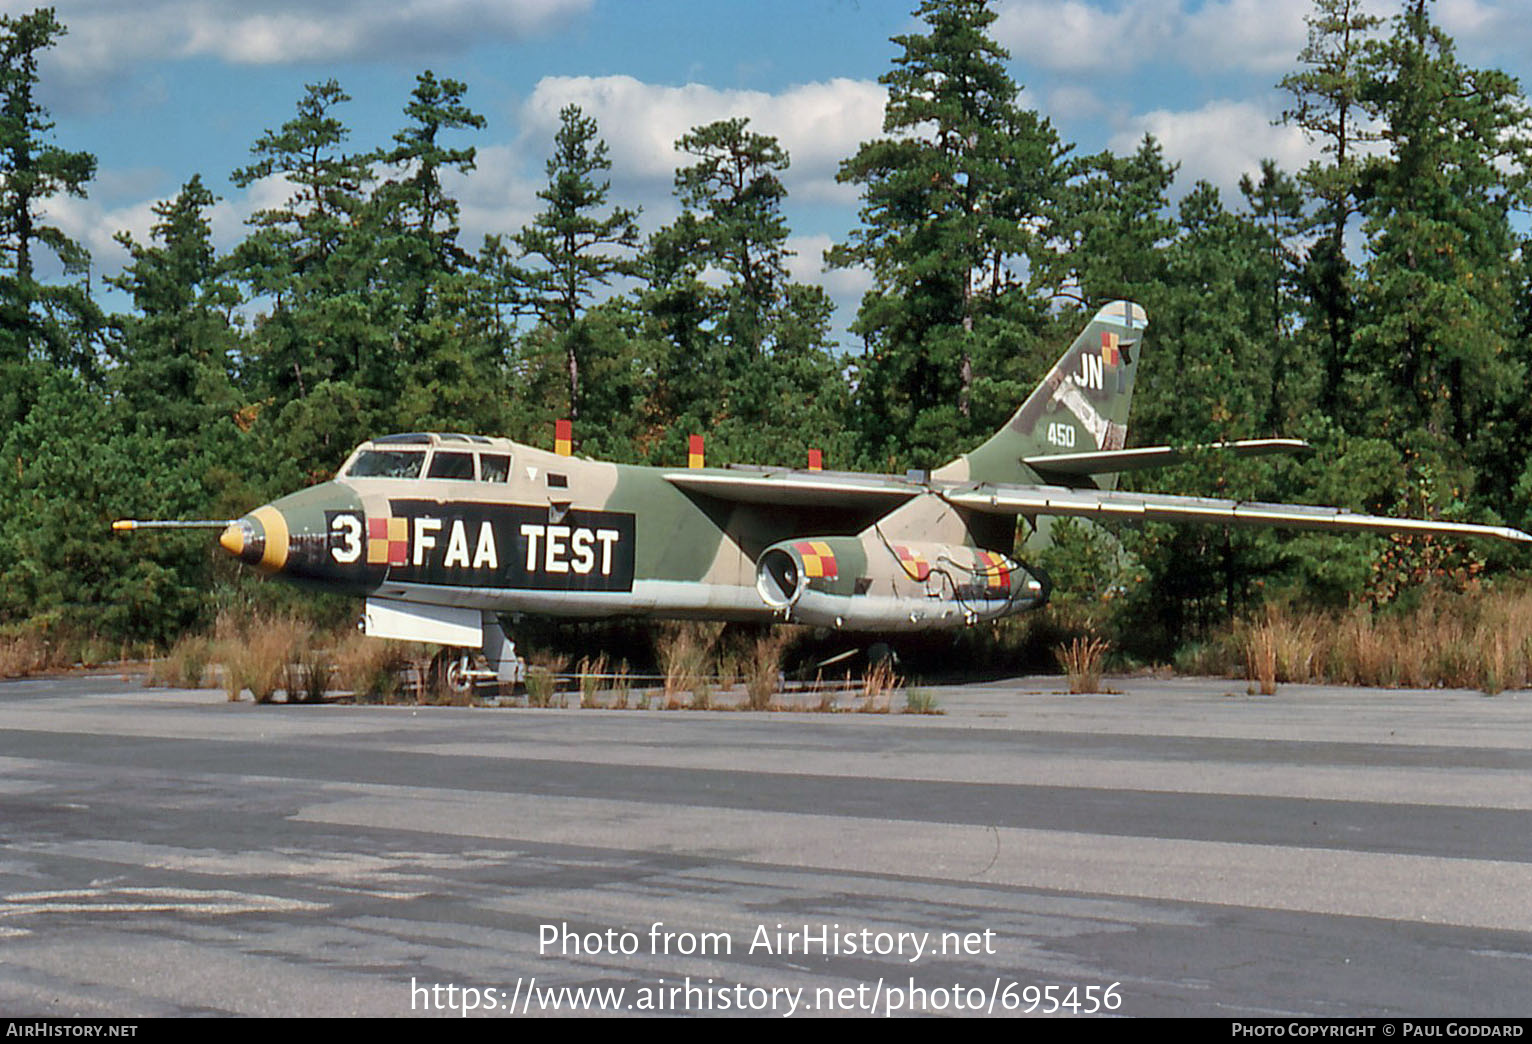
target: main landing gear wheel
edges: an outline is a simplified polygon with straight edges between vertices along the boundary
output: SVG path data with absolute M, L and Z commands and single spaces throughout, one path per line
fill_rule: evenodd
M 472 659 L 474 650 L 445 646 L 434 655 L 429 666 L 428 683 L 434 690 L 463 694 L 473 691 L 475 679 L 484 672 L 474 670 Z

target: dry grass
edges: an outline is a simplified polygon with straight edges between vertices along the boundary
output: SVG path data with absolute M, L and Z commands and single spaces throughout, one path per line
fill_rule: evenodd
M 705 710 L 711 703 L 711 670 L 713 662 L 713 651 L 722 632 L 722 624 L 684 622 L 666 626 L 658 642 L 657 654 L 663 679 L 662 697 L 666 709 L 679 709 L 686 706 Z M 691 694 L 690 703 L 682 701 L 683 694 Z
M 16 635 L 0 638 L 0 677 L 12 678 L 28 676 L 54 667 L 51 644 L 35 631 L 24 631 Z
M 96 667 L 113 662 L 124 662 L 137 657 L 146 656 L 149 650 L 87 633 L 74 632 L 54 626 L 46 621 L 34 621 L 9 627 L 0 636 L 0 677 L 24 677 L 43 672 L 61 670 L 77 666 Z
M 744 668 L 747 705 L 751 710 L 762 711 L 769 709 L 773 697 L 780 688 L 783 658 L 787 640 L 786 636 L 776 631 L 772 631 L 756 640 Z
M 903 687 L 904 679 L 896 672 L 892 659 L 884 659 L 869 666 L 862 678 L 862 694 L 864 702 L 860 710 L 869 713 L 886 713 L 890 712 L 893 693 Z
M 527 668 L 524 684 L 529 706 L 547 708 L 555 706 L 558 698 L 558 676 L 568 667 L 568 658 L 564 656 L 542 655 L 533 657 Z
M 291 668 L 310 636 L 310 627 L 290 615 L 263 615 L 237 621 L 225 614 L 219 620 L 215 630 L 215 657 L 224 665 L 224 687 L 230 701 L 238 701 L 247 689 L 257 703 L 269 703 L 278 691 L 291 682 Z
M 304 634 L 299 641 L 292 658 L 283 673 L 284 686 L 287 702 L 322 703 L 336 673 L 331 655 L 316 642 L 311 634 Z
M 1077 637 L 1071 642 L 1058 646 L 1055 651 L 1055 657 L 1068 678 L 1070 694 L 1097 693 L 1101 691 L 1101 681 L 1106 654 L 1110 644 L 1098 637 Z
M 409 666 L 416 651 L 407 643 L 369 637 L 353 631 L 334 646 L 331 656 L 334 683 L 338 688 L 352 692 L 359 702 L 395 703 L 400 699 L 405 689 L 401 675 Z
M 1287 683 L 1301 683 L 1311 681 L 1315 675 L 1318 626 L 1314 620 L 1296 618 L 1281 612 L 1274 607 L 1268 607 L 1264 618 L 1236 630 L 1236 639 L 1243 652 L 1247 678 L 1254 682 L 1262 695 L 1274 695 L 1279 681 Z
M 602 682 L 609 677 L 610 664 L 605 652 L 593 658 L 585 657 L 580 660 L 576 670 L 578 687 L 580 692 L 580 707 L 591 708 L 598 706 L 597 698 L 601 690 Z
M 1271 628 L 1264 626 L 1258 626 L 1251 631 L 1248 639 L 1246 656 L 1247 662 L 1247 677 L 1256 682 L 1260 695 L 1274 695 L 1277 688 L 1277 655 L 1275 638 Z
M 153 686 L 188 688 L 200 688 L 205 684 L 214 660 L 214 642 L 206 635 L 184 635 L 174 644 L 164 657 L 156 659 L 151 663 L 147 684 Z
M 1489 693 L 1532 686 L 1532 591 L 1480 591 L 1467 594 L 1432 595 L 1410 612 L 1373 612 L 1362 606 L 1340 615 L 1269 608 L 1263 620 L 1237 628 L 1236 643 L 1250 677 L 1265 688 L 1268 676 L 1274 682 L 1306 682 L 1416 688 L 1442 687 L 1479 689 Z
M 619 663 L 611 678 L 613 696 L 612 707 L 616 709 L 629 709 L 632 690 L 632 674 L 629 662 L 625 659 Z

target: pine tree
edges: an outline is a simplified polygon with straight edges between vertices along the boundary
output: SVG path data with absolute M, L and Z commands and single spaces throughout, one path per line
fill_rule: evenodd
M 1016 106 L 1019 88 L 1003 67 L 1007 54 L 987 33 L 996 16 L 983 0 L 925 0 L 916 13 L 929 31 L 893 38 L 902 49 L 892 70 L 879 79 L 889 89 L 882 139 L 864 143 L 841 167 L 837 180 L 862 186 L 861 226 L 826 256 L 832 266 L 867 266 L 874 280 L 852 328 L 867 344 L 857 377 L 867 439 L 877 454 L 925 424 L 918 456 L 932 459 L 951 452 L 972 424 L 972 397 L 976 374 L 977 325 L 1012 308 L 1018 271 L 1046 238 L 1047 215 L 1064 179 L 1058 164 L 1064 152 L 1049 122 Z
M 343 151 L 349 132 L 334 110 L 350 99 L 335 80 L 307 85 L 294 117 L 276 131 L 267 130 L 251 148 L 257 161 L 230 176 L 242 188 L 273 175 L 282 175 L 295 191 L 281 206 L 257 212 L 248 220 L 255 230 L 234 251 L 235 271 L 257 300 L 269 301 L 271 310 L 260 319 L 251 348 L 258 374 L 267 391 L 282 401 L 305 396 L 325 379 L 351 380 L 360 373 L 391 368 L 389 323 L 375 322 L 368 288 L 376 263 L 377 241 L 359 228 L 365 188 L 372 179 L 369 157 Z M 375 375 L 369 383 L 384 383 Z
M 612 253 L 638 247 L 637 211 L 618 206 L 603 215 L 611 186 L 604 176 L 611 167 L 606 144 L 599 137 L 597 123 L 574 104 L 561 110 L 554 152 L 545 166 L 549 184 L 537 194 L 547 206 L 515 237 L 523 257 L 534 256 L 542 262 L 541 269 L 527 274 L 529 301 L 541 320 L 556 333 L 562 344 L 568 381 L 569 417 L 580 418 L 582 356 L 587 351 L 586 341 L 575 327 L 599 286 L 609 285 L 613 276 L 635 274 L 639 268 L 631 258 Z
M 1264 413 L 1264 434 L 1279 435 L 1284 429 L 1287 388 L 1290 378 L 1293 329 L 1299 291 L 1299 256 L 1295 244 L 1305 228 L 1304 200 L 1300 186 L 1269 159 L 1262 160 L 1259 182 L 1245 174 L 1238 185 L 1249 209 L 1248 227 L 1263 256 L 1260 276 L 1265 324 L 1268 330 L 1269 392 Z
M 0 360 L 15 362 L 36 358 L 92 376 L 97 372 L 95 346 L 105 321 L 83 284 L 48 285 L 37 280 L 39 252 L 51 253 L 67 276 L 87 276 L 90 262 L 88 251 L 40 216 L 44 202 L 61 194 L 83 197 L 96 169 L 96 158 L 88 152 L 64 150 L 48 141 L 54 125 L 36 99 L 39 55 L 67 31 L 49 7 L 21 16 L 0 15 Z
M 174 199 L 154 205 L 153 245 L 140 244 L 126 231 L 115 237 L 133 259 L 120 275 L 108 281 L 130 294 L 138 314 L 117 320 L 122 336 L 115 354 L 119 365 L 113 376 L 120 403 L 141 426 L 169 440 L 191 440 L 220 416 L 230 416 L 238 405 L 233 383 L 237 338 L 231 315 L 242 299 L 213 247 L 207 213 L 217 200 L 195 175 Z
M 779 175 L 789 167 L 789 157 L 775 137 L 749 132 L 746 118 L 733 118 L 695 128 L 676 143 L 679 150 L 698 159 L 695 163 L 676 171 L 675 191 L 689 219 L 680 223 L 690 241 L 689 252 L 700 268 L 715 267 L 728 276 L 729 284 L 724 305 L 726 333 L 734 348 L 737 366 L 759 358 L 771 313 L 780 298 L 786 275 L 788 229 L 781 208 L 787 193 Z
M 1134 154 L 1122 157 L 1106 152 L 1076 160 L 1070 164 L 1070 183 L 1062 195 L 1052 233 L 1059 249 L 1041 265 L 1056 293 L 1079 298 L 1087 314 L 1110 300 L 1127 299 L 1144 303 L 1154 316 L 1164 310 L 1155 307 L 1164 281 L 1164 249 L 1177 232 L 1169 207 L 1169 192 L 1178 166 L 1166 162 L 1162 145 L 1147 134 Z
M 1321 236 L 1308 252 L 1306 275 L 1315 315 L 1324 336 L 1324 374 L 1320 392 L 1322 409 L 1333 416 L 1339 405 L 1345 365 L 1351 354 L 1355 311 L 1355 278 L 1346 243 L 1348 228 L 1361 203 L 1367 160 L 1363 148 L 1378 137 L 1363 107 L 1364 76 L 1363 55 L 1381 19 L 1364 13 L 1361 0 L 1315 0 L 1315 12 L 1306 18 L 1309 26 L 1308 43 L 1297 59 L 1306 67 L 1283 78 L 1278 85 L 1293 96 L 1293 106 L 1283 112 L 1283 121 L 1299 126 L 1310 141 L 1318 141 L 1327 160 L 1311 162 L 1300 175 L 1303 185 L 1319 199 L 1312 226 Z
M 1469 69 L 1458 62 L 1452 41 L 1430 19 L 1425 0 L 1414 0 L 1396 20 L 1391 36 L 1370 48 L 1364 102 L 1390 147 L 1387 161 L 1373 165 L 1364 212 L 1368 251 L 1354 366 L 1360 423 L 1400 440 L 1418 433 L 1451 461 L 1499 456 L 1505 446 L 1482 443 L 1488 426 L 1521 388 L 1525 369 L 1513 317 L 1517 275 L 1510 261 L 1517 242 L 1509 214 L 1526 203 L 1532 117 L 1515 81 L 1499 71 Z
M 375 194 L 374 204 L 386 214 L 385 225 L 396 240 L 393 245 L 399 264 L 409 271 L 408 281 L 418 286 L 411 310 L 418 319 L 425 307 L 423 299 L 432 280 L 471 266 L 473 258 L 458 245 L 460 205 L 443 189 L 442 176 L 447 170 L 465 174 L 475 168 L 476 148 L 449 148 L 441 138 L 450 132 L 484 128 L 486 120 L 463 104 L 467 86 L 453 79 L 439 79 L 430 70 L 421 73 L 405 111 L 411 123 L 393 136 L 395 145 L 379 154 L 379 160 L 397 171 L 397 177 L 384 182 Z

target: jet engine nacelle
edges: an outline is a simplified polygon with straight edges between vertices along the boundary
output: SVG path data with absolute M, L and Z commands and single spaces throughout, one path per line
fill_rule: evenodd
M 1035 574 L 1005 555 L 971 546 L 886 540 L 875 532 L 858 537 L 838 536 L 788 540 L 769 546 L 757 559 L 757 590 L 764 602 L 789 622 L 851 630 L 908 631 L 951 626 L 957 622 L 973 623 L 1039 607 L 1047 600 L 1048 584 L 1040 572 Z

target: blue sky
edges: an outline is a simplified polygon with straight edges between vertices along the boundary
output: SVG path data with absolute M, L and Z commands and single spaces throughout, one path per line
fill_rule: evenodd
M 227 175 L 250 161 L 249 144 L 290 117 L 306 83 L 336 78 L 354 99 L 341 110 L 358 151 L 384 144 L 403 123 L 402 108 L 423 68 L 467 82 L 469 104 L 489 121 L 485 131 L 466 139 L 479 147 L 479 168 L 455 187 L 464 207 L 464 242 L 472 249 L 486 232 L 513 232 L 531 218 L 559 108 L 574 101 L 597 118 L 612 153 L 613 200 L 643 207 L 646 231 L 672 218 L 673 140 L 694 125 L 740 114 L 781 139 L 794 158 L 787 182 L 797 278 L 822 280 L 841 304 L 843 324 L 868 280 L 859 272 L 821 273 L 820 254 L 855 224 L 855 190 L 834 183 L 836 165 L 881 128 L 882 76 L 898 50 L 888 37 L 917 29 L 914 0 L 396 0 L 58 0 L 53 6 L 70 31 L 44 60 L 42 96 L 56 123 L 56 143 L 96 153 L 101 165 L 89 198 L 52 204 L 54 219 L 92 250 L 100 274 L 115 272 L 125 257 L 111 237 L 122 228 L 146 239 L 152 206 L 197 173 L 222 199 L 214 215 L 215 235 L 224 247 L 239 240 L 247 215 L 286 196 L 279 182 L 236 189 Z M 1010 71 L 1026 89 L 1022 101 L 1045 114 L 1080 151 L 1131 150 L 1146 131 L 1155 133 L 1181 168 L 1179 187 L 1207 177 L 1232 201 L 1239 176 L 1267 155 L 1296 170 L 1313 152 L 1295 129 L 1271 125 L 1285 101 L 1275 86 L 1304 44 L 1309 0 L 997 0 L 995 35 L 1011 53 Z M 1532 6 L 1512 0 L 1437 0 L 1434 16 L 1457 40 L 1464 60 L 1526 77 L 1532 50 Z M 37 4 L 0 0 L 0 12 L 17 16 Z M 1367 9 L 1388 16 L 1398 0 L 1372 0 Z

